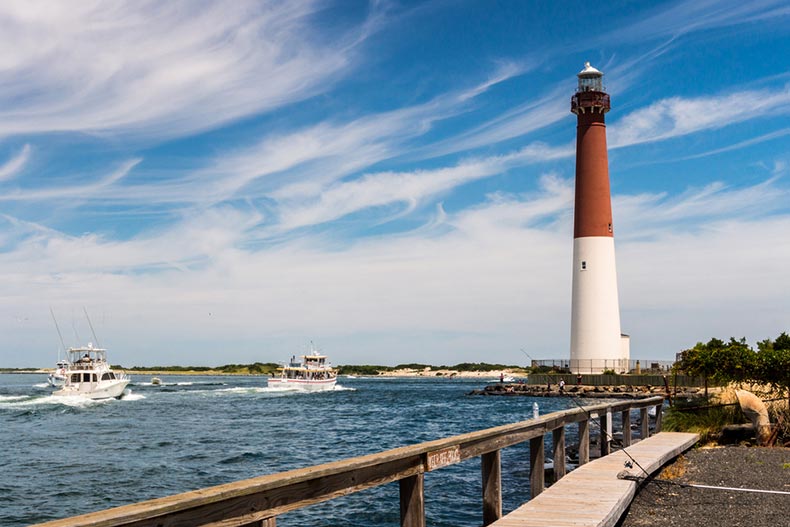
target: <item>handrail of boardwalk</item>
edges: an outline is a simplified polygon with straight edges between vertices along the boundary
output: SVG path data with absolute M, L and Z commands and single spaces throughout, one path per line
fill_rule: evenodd
M 500 449 L 530 441 L 530 485 L 533 498 L 544 490 L 544 434 L 552 433 L 552 438 L 555 481 L 565 475 L 565 426 L 577 423 L 579 428 L 579 465 L 589 462 L 589 419 L 598 419 L 602 431 L 611 428 L 613 412 L 622 412 L 622 442 L 625 447 L 631 444 L 630 412 L 633 408 L 641 411 L 641 438 L 649 437 L 648 412 L 650 407 L 656 407 L 655 433 L 660 432 L 663 396 L 568 409 L 529 420 L 329 463 L 235 482 L 40 524 L 38 527 L 179 527 L 191 526 L 214 527 L 275 527 L 277 515 L 393 481 L 399 481 L 401 525 L 405 527 L 425 527 L 423 473 L 481 456 L 483 511 L 483 525 L 489 525 L 502 516 Z M 600 442 L 602 456 L 609 454 L 609 442 L 603 433 Z

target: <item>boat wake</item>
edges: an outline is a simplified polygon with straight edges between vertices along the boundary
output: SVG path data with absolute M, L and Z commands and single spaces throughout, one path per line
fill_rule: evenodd
M 101 399 L 92 399 L 78 395 L 61 396 L 33 394 L 35 395 L 0 395 L 0 410 L 7 409 L 14 409 L 27 408 L 41 406 L 48 406 L 52 407 L 63 406 L 74 408 L 86 408 L 109 403 L 118 400 L 113 398 Z M 145 395 L 135 394 L 131 393 L 131 390 L 126 390 L 120 400 L 127 401 L 137 401 L 145 398 Z
M 134 394 L 131 389 L 126 389 L 122 395 L 120 400 L 127 401 L 137 401 L 142 400 L 147 398 L 143 394 Z

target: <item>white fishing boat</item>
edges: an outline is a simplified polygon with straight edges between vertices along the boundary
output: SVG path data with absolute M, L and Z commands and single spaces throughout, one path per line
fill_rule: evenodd
M 90 342 L 86 347 L 69 348 L 67 352 L 69 365 L 65 373 L 65 381 L 62 387 L 52 394 L 58 396 L 80 396 L 93 399 L 119 398 L 130 381 L 124 372 L 114 372 L 109 366 L 106 356 L 106 349 L 94 347 Z
M 293 355 L 289 362 L 278 369 L 278 374 L 268 378 L 268 388 L 284 388 L 311 391 L 321 391 L 334 389 L 337 379 L 337 373 L 330 364 L 326 355 L 321 355 L 311 342 L 311 353 L 303 355 L 299 359 Z
M 50 386 L 55 387 L 60 387 L 65 384 L 66 376 L 67 371 L 70 363 L 66 360 L 59 360 L 56 364 L 55 370 L 48 375 L 47 381 Z

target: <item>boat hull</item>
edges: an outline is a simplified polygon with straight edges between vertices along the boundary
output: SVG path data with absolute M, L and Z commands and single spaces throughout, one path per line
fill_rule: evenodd
M 286 378 L 268 378 L 268 388 L 289 389 L 308 391 L 322 391 L 333 390 L 336 384 L 336 378 L 318 380 L 314 380 Z
M 128 379 L 120 379 L 122 380 L 104 381 L 97 384 L 85 383 L 67 385 L 53 393 L 53 395 L 60 396 L 78 396 L 93 399 L 100 399 L 119 398 L 123 393 L 130 380 Z

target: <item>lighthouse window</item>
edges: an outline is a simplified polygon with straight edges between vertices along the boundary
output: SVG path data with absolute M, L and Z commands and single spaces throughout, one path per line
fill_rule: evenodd
M 610 233 L 613 232 L 613 228 L 611 223 L 609 223 L 608 226 L 608 230 Z
M 587 263 L 586 261 L 582 261 L 581 264 L 581 270 L 586 270 L 587 268 Z

